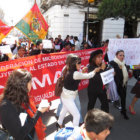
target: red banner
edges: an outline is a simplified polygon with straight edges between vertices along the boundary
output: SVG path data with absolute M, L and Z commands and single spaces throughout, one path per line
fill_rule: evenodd
M 57 53 L 45 54 L 34 56 L 24 58 L 15 60 L 8 61 L 6 62 L 0 63 L 0 93 L 2 93 L 7 79 L 11 72 L 15 69 L 21 68 L 29 70 L 32 74 L 32 89 L 30 93 L 31 96 L 37 105 L 41 100 L 42 99 L 47 99 L 50 101 L 51 101 L 57 98 L 54 95 L 54 91 L 55 85 L 57 80 L 61 74 L 61 71 L 65 64 L 65 62 L 66 58 L 69 53 L 73 53 L 77 55 L 82 58 L 82 63 L 81 67 L 84 67 L 88 65 L 89 61 L 90 54 L 93 50 L 94 51 L 98 49 L 91 49 L 87 50 L 84 50 L 66 53 Z M 86 88 L 88 84 L 88 80 L 82 80 L 79 87 L 79 90 Z M 103 52 L 105 49 L 106 48 L 102 48 Z

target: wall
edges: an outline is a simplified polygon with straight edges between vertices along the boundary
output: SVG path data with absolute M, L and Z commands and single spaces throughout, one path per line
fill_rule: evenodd
M 124 19 L 121 18 L 117 20 L 113 20 L 110 18 L 106 19 L 103 21 L 103 27 L 102 36 L 102 40 L 106 40 L 112 38 L 116 38 L 116 35 L 118 35 L 122 38 L 123 37 L 124 29 L 124 22 L 125 24 Z
M 62 7 L 58 5 L 56 5 L 49 9 L 44 15 L 44 16 L 48 22 L 49 26 L 50 24 L 49 32 L 49 36 L 56 37 L 60 34 L 61 34 L 63 39 L 67 36 L 65 35 L 70 35 L 79 36 L 80 33 L 83 33 L 83 22 L 85 19 L 85 14 L 84 12 L 80 12 L 78 8 L 74 7 Z

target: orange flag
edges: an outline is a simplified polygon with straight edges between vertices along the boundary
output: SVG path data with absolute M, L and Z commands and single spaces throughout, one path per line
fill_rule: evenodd
M 0 20 L 0 44 L 3 38 L 5 38 L 12 29 L 14 27 L 10 27 L 5 24 Z

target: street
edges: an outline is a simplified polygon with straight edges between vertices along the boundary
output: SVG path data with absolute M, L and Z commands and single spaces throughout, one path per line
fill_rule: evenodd
M 139 133 L 140 125 L 140 121 L 139 123 L 140 117 L 140 112 L 139 107 L 140 103 L 139 101 L 137 102 L 135 107 L 136 115 L 131 115 L 129 112 L 128 108 L 131 101 L 133 97 L 133 94 L 130 94 L 130 91 L 133 85 L 134 85 L 136 81 L 133 77 L 132 79 L 130 79 L 128 83 L 127 94 L 127 103 L 126 101 L 127 106 L 127 110 L 130 120 L 124 120 L 122 116 L 120 114 L 119 110 L 118 110 L 114 107 L 112 103 L 110 103 L 110 112 L 115 118 L 115 122 L 110 135 L 107 139 L 108 140 L 140 140 L 140 131 Z M 47 140 L 53 140 L 56 133 L 56 120 L 55 115 L 56 109 L 59 103 L 59 100 L 56 100 L 52 102 L 52 104 L 51 109 L 49 113 L 45 113 L 43 116 L 43 120 L 47 127 L 46 134 L 47 132 L 47 137 L 46 135 Z M 88 100 L 87 95 L 87 90 L 85 89 L 79 93 L 80 97 L 82 112 L 82 116 L 84 117 L 86 113 L 87 104 Z M 69 114 L 64 121 L 65 121 L 65 126 L 72 126 L 71 119 L 72 121 L 72 117 Z M 100 104 L 98 100 L 95 107 L 100 108 Z

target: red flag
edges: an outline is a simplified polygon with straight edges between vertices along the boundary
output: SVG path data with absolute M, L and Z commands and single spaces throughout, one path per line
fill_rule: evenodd
M 10 27 L 5 24 L 0 20 L 0 44 L 2 40 L 2 39 L 6 37 L 13 27 Z

